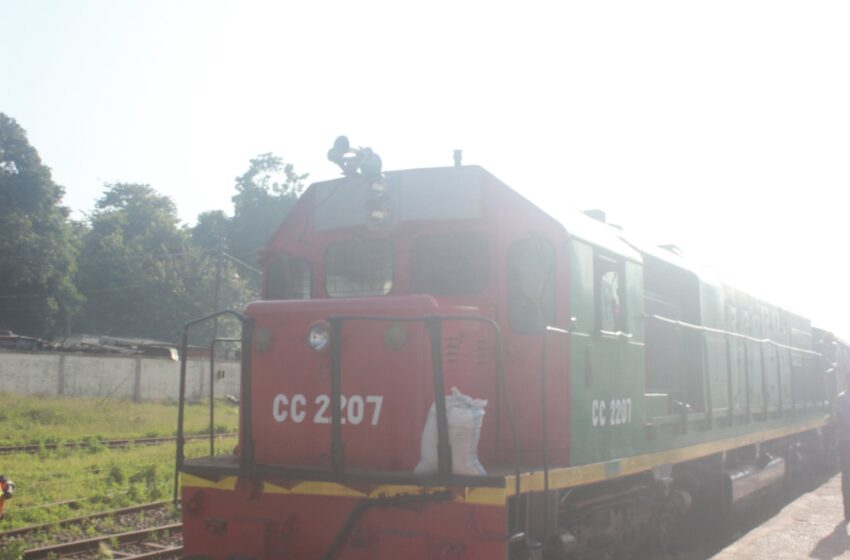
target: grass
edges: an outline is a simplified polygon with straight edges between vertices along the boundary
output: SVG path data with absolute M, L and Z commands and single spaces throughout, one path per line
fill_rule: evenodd
M 3 469 L 16 483 L 15 498 L 6 504 L 5 515 L 0 522 L 0 531 L 35 524 L 50 522 L 100 511 L 171 498 L 173 492 L 175 448 L 173 444 L 143 446 L 120 449 L 94 448 L 87 450 L 75 450 L 63 449 L 32 454 L 16 454 L 2 457 Z M 191 442 L 186 447 L 187 456 L 203 456 L 209 451 L 207 442 Z M 230 453 L 236 443 L 235 437 L 217 441 L 217 453 Z M 85 499 L 77 505 L 61 504 L 57 502 Z
M 97 399 L 69 398 L 42 398 L 0 394 L 3 404 L 0 410 L 0 445 L 39 444 L 86 440 L 94 444 L 84 449 L 59 448 L 54 450 L 43 449 L 35 454 L 17 454 L 0 456 L 0 473 L 9 476 L 16 484 L 14 499 L 6 503 L 0 531 L 40 523 L 45 523 L 105 510 L 170 498 L 173 493 L 175 444 L 109 449 L 97 443 L 101 440 L 175 435 L 177 422 L 176 404 L 138 403 Z M 208 433 L 209 409 L 205 404 L 186 406 L 185 426 L 188 433 Z M 216 433 L 229 432 L 238 429 L 238 407 L 216 402 Z M 208 440 L 187 443 L 186 457 L 208 455 Z M 216 442 L 217 453 L 231 453 L 237 441 L 234 437 Z M 86 498 L 77 506 L 56 503 Z
M 119 400 L 91 398 L 38 397 L 13 395 L 0 393 L 0 446 L 21 445 L 34 445 L 67 441 L 174 436 L 176 432 L 177 422 L 177 406 L 172 403 L 136 403 Z M 187 434 L 209 432 L 209 409 L 207 404 L 186 405 L 184 426 Z M 216 432 L 235 431 L 238 427 L 238 409 L 228 404 L 216 402 Z

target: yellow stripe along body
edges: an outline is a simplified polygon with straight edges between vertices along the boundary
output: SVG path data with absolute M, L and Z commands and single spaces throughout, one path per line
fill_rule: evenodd
M 827 425 L 827 416 L 801 424 L 694 445 L 598 463 L 571 467 L 556 467 L 549 470 L 549 488 L 554 489 L 563 489 L 602 481 L 608 479 L 644 472 L 658 466 L 683 462 L 741 447 L 797 434 Z M 515 494 L 515 475 L 506 475 L 503 487 L 476 487 L 440 488 L 411 485 L 376 485 L 365 491 L 338 483 L 322 481 L 300 481 L 289 487 L 284 487 L 267 482 L 263 483 L 262 493 L 275 494 L 330 496 L 370 499 L 399 495 L 450 490 L 454 492 L 456 502 L 478 505 L 505 506 L 508 498 Z M 185 487 L 209 488 L 233 491 L 236 485 L 236 476 L 226 476 L 216 482 L 185 473 L 181 473 L 181 485 Z M 544 476 L 541 470 L 520 474 L 520 493 L 544 491 Z

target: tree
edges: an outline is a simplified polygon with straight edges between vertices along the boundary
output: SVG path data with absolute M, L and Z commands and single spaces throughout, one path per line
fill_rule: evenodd
M 77 242 L 69 220 L 69 210 L 61 205 L 64 190 L 53 181 L 49 168 L 43 164 L 37 151 L 29 143 L 26 131 L 13 119 L 0 112 L 0 327 L 29 335 L 46 336 L 59 333 L 67 327 L 84 300 L 73 283 L 76 264 Z
M 80 262 L 79 285 L 89 299 L 78 330 L 91 333 L 154 338 L 163 338 L 172 332 L 177 319 L 172 299 L 179 288 L 179 274 L 175 265 L 182 257 L 183 244 L 173 201 L 157 193 L 148 185 L 119 183 L 110 185 L 96 204 L 96 208 L 89 219 L 90 228 L 85 237 Z
M 297 174 L 292 164 L 285 163 L 283 159 L 271 153 L 266 153 L 258 156 L 250 161 L 249 169 L 241 176 L 236 178 L 236 193 L 232 198 L 234 205 L 234 214 L 231 220 L 228 237 L 229 252 L 241 260 L 250 264 L 256 263 L 259 250 L 264 246 L 291 209 L 304 189 L 308 174 Z
M 187 321 L 211 312 L 216 272 L 216 253 L 192 243 L 190 232 L 179 227 L 177 212 L 172 200 L 158 193 L 148 185 L 119 183 L 108 186 L 90 218 L 90 229 L 86 235 L 80 260 L 79 284 L 89 297 L 80 330 L 94 333 L 177 341 L 183 324 Z M 247 300 L 243 282 L 228 266 L 222 276 L 222 306 L 238 306 Z
M 221 210 L 205 211 L 199 215 L 197 220 L 197 224 L 192 228 L 190 233 L 192 242 L 197 246 L 212 251 L 222 250 L 226 249 L 227 237 L 230 226 L 230 218 Z

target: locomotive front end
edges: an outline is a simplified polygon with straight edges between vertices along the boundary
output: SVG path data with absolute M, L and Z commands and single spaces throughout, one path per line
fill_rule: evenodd
M 457 167 L 382 174 L 350 173 L 344 178 L 311 186 L 264 251 L 264 300 L 250 304 L 243 313 L 252 326 L 249 383 L 243 381 L 241 438 L 236 455 L 188 460 L 181 465 L 185 556 L 208 558 L 365 559 L 506 558 L 510 531 L 505 467 L 514 451 L 503 445 L 511 440 L 501 339 L 494 303 L 493 261 L 482 223 L 486 210 L 482 169 Z M 453 409 L 454 405 L 474 407 L 464 446 L 453 448 Z

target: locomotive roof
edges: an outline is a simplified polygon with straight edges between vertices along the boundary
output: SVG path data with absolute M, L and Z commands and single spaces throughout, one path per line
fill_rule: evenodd
M 640 253 L 623 240 L 621 231 L 613 226 L 589 217 L 581 212 L 566 206 L 549 209 L 544 209 L 534 203 L 483 168 L 474 166 L 482 173 L 506 189 L 515 192 L 529 203 L 561 224 L 569 235 L 601 248 L 615 255 L 640 263 L 642 259 Z
M 582 212 L 566 206 L 546 208 L 537 205 L 484 168 L 476 165 L 466 165 L 459 167 L 418 168 L 399 170 L 389 170 L 384 173 L 389 179 L 397 181 L 404 175 L 440 177 L 448 178 L 456 173 L 467 179 L 478 179 L 481 183 L 490 182 L 518 195 L 542 212 L 548 215 L 564 227 L 568 235 L 593 245 L 620 257 L 639 263 L 643 262 L 643 256 L 646 255 L 692 273 L 703 281 L 712 284 L 720 284 L 715 273 L 674 252 L 632 236 L 616 227 L 588 216 Z M 313 183 L 310 188 L 328 189 L 351 179 L 340 177 L 334 179 Z
M 570 236 L 587 242 L 624 258 L 640 263 L 642 258 L 639 252 L 623 239 L 622 231 L 615 227 L 590 217 L 576 210 L 569 208 L 561 208 L 549 214 L 563 225 Z
M 639 238 L 629 237 L 624 240 L 628 243 L 642 254 L 653 258 L 680 269 L 688 271 L 699 278 L 701 282 L 714 285 L 721 285 L 722 283 L 717 273 L 706 267 L 691 260 L 686 257 L 666 248 L 655 245 Z
M 539 206 L 522 194 L 509 186 L 483 167 L 475 165 L 466 165 L 459 167 L 452 166 L 385 171 L 385 177 L 409 185 L 436 180 L 445 188 L 436 195 L 438 203 L 424 205 L 431 209 L 443 207 L 442 214 L 453 214 L 445 217 L 469 217 L 475 213 L 470 210 L 473 198 L 468 195 L 462 196 L 461 204 L 453 210 L 446 210 L 444 195 L 448 192 L 456 194 L 457 185 L 471 181 L 480 187 L 488 183 L 498 190 L 502 189 L 513 194 L 560 224 L 569 236 L 600 248 L 616 256 L 641 264 L 648 258 L 661 262 L 693 275 L 700 283 L 733 291 L 741 296 L 750 297 L 744 292 L 726 284 L 716 272 L 670 249 L 656 245 L 572 208 L 566 207 Z M 352 179 L 344 177 L 316 182 L 310 185 L 310 190 L 327 191 L 336 194 L 336 186 Z M 423 200 L 420 196 L 414 205 L 420 214 Z M 401 178 L 406 175 L 416 177 L 411 184 Z
M 617 255 L 641 264 L 647 256 L 688 272 L 698 278 L 700 282 L 719 287 L 722 283 L 718 274 L 710 269 L 668 249 L 634 236 L 617 227 L 589 216 L 577 210 L 568 207 L 556 209 L 552 212 L 543 210 L 564 226 L 568 234 Z

